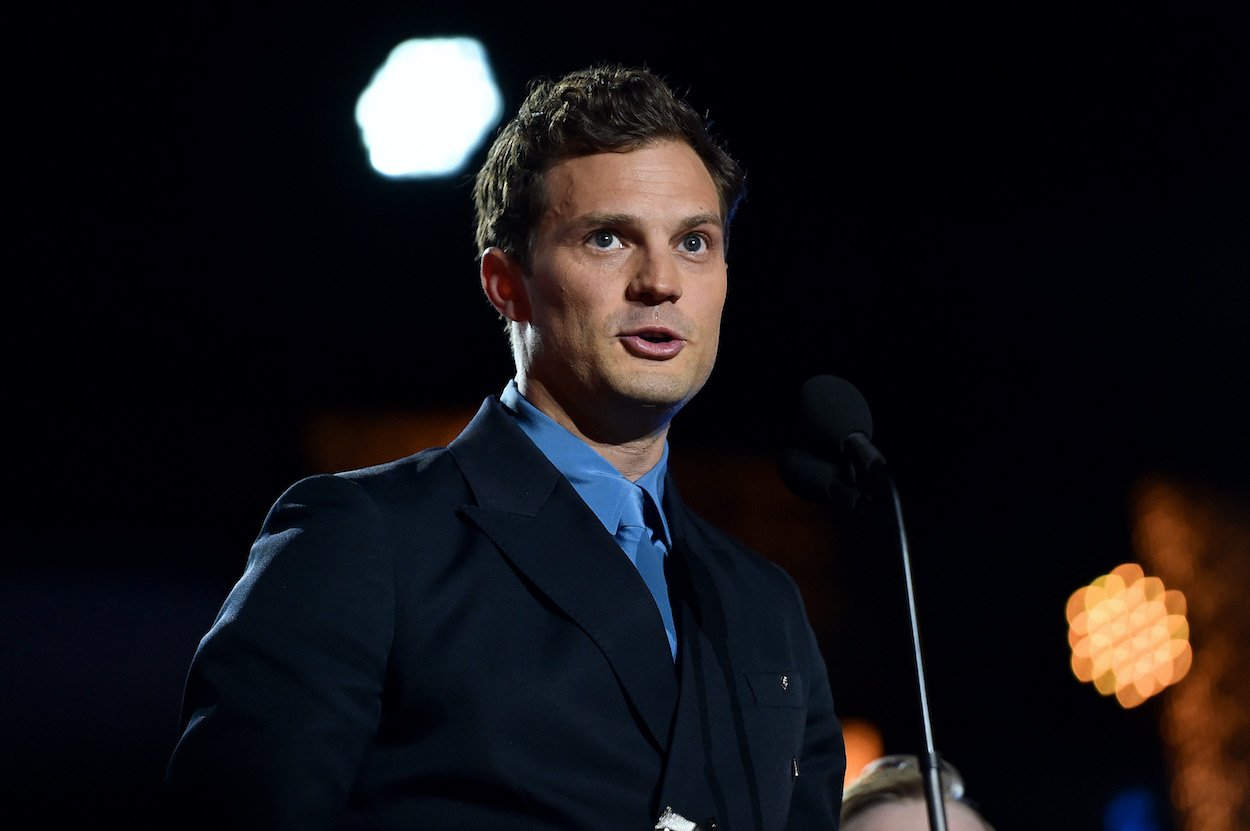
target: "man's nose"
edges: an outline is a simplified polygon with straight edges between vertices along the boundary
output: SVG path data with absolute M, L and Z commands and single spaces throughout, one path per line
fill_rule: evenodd
M 681 296 L 681 272 L 679 266 L 672 257 L 664 253 L 654 254 L 646 253 L 638 262 L 636 271 L 627 288 L 627 298 L 632 301 L 638 301 L 648 305 L 656 305 L 666 302 L 676 302 Z

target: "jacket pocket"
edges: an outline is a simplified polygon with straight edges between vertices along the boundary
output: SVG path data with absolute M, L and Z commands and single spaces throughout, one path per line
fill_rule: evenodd
M 801 707 L 805 705 L 807 696 L 802 677 L 796 672 L 785 670 L 745 672 L 747 681 L 757 705 L 773 707 Z

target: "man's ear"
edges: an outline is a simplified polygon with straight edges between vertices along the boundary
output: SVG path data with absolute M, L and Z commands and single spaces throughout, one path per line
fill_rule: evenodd
M 482 287 L 489 301 L 503 317 L 515 322 L 529 321 L 530 308 L 522 266 L 516 258 L 499 248 L 491 246 L 482 253 L 480 264 L 480 276 Z

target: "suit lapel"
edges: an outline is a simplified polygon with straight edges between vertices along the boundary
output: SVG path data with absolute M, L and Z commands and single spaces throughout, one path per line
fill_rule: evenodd
M 617 677 L 621 687 L 637 709 L 654 745 L 663 753 L 667 748 L 677 694 L 677 681 L 661 621 L 643 581 L 607 531 L 569 483 L 523 433 L 494 397 L 487 400 L 471 423 L 449 447 L 475 495 L 477 504 L 463 506 L 462 513 L 482 530 L 535 587 L 567 614 L 596 644 Z M 649 631 L 655 637 L 639 637 Z

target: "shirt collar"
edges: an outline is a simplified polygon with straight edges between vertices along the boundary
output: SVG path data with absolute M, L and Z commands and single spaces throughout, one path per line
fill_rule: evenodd
M 520 394 L 515 379 L 510 379 L 499 399 L 515 417 L 518 425 L 552 463 L 569 481 L 610 533 L 615 533 L 630 488 L 639 487 L 649 495 L 658 510 L 665 542 L 670 539 L 668 524 L 663 508 L 664 485 L 669 453 L 669 444 L 665 441 L 659 462 L 635 482 L 631 482 L 611 465 L 602 455 L 533 405 Z

